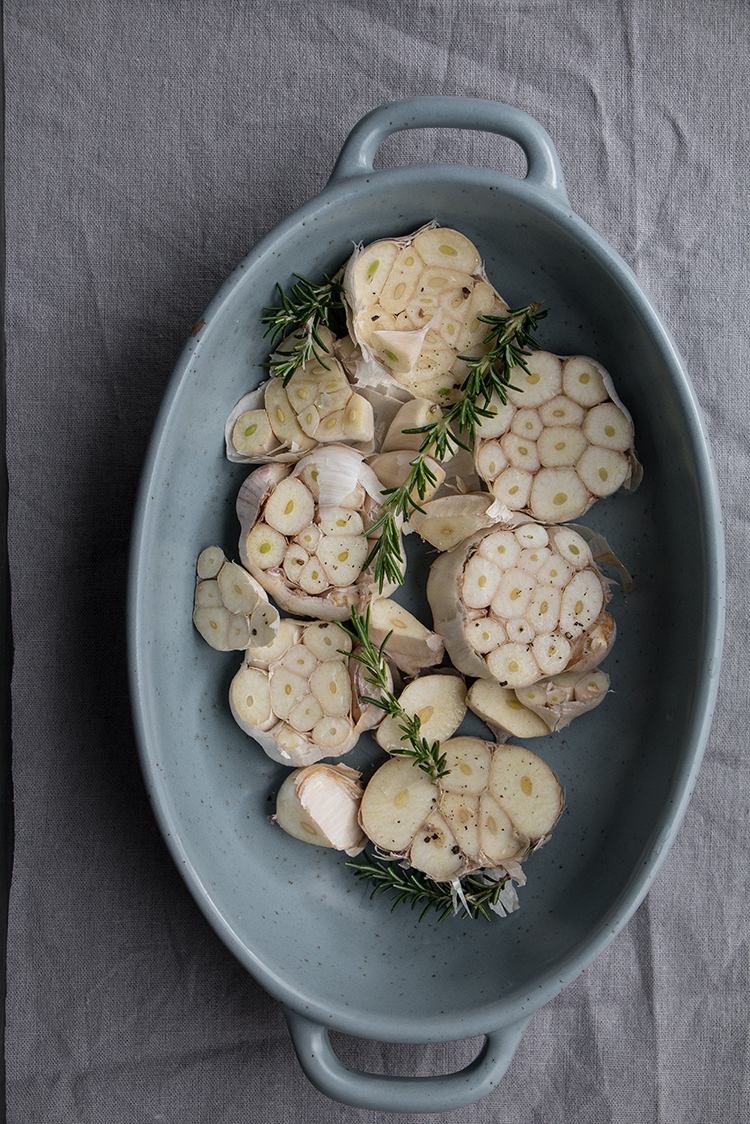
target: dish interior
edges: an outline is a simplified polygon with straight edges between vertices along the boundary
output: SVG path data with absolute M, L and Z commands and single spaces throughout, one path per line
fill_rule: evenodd
M 156 812 L 179 867 L 199 904 L 241 962 L 277 997 L 335 1029 L 398 1041 L 459 1038 L 528 1014 L 577 973 L 612 936 L 644 891 L 662 839 L 669 835 L 696 758 L 705 699 L 707 592 L 711 562 L 707 543 L 706 466 L 697 417 L 677 360 L 647 302 L 579 219 L 519 182 L 431 169 L 418 184 L 412 168 L 333 188 L 286 221 L 242 263 L 218 294 L 179 363 L 160 418 L 145 473 L 136 530 L 132 598 L 137 719 L 145 774 Z M 372 900 L 339 854 L 298 843 L 269 822 L 275 792 L 286 773 L 237 728 L 228 711 L 227 691 L 241 654 L 210 651 L 191 625 L 195 561 L 202 547 L 216 543 L 237 558 L 236 491 L 249 469 L 225 461 L 223 422 L 239 398 L 266 377 L 267 346 L 258 317 L 295 272 L 316 279 L 337 269 L 357 242 L 410 231 L 433 217 L 464 232 L 482 252 L 490 279 L 513 308 L 540 299 L 550 311 L 538 333 L 545 347 L 560 354 L 587 353 L 607 367 L 636 424 L 636 446 L 646 474 L 639 490 L 598 502 L 582 521 L 604 534 L 635 579 L 630 595 L 616 588 L 610 607 L 619 627 L 615 649 L 604 664 L 613 690 L 602 705 L 559 734 L 525 742 L 551 765 L 564 785 L 567 808 L 549 843 L 527 861 L 520 911 L 504 919 L 436 923 L 402 907 L 392 914 L 385 895 Z M 407 582 L 398 599 L 424 614 L 424 567 L 430 551 L 409 537 Z M 382 755 L 367 736 L 345 762 L 368 770 Z M 468 719 L 463 730 L 482 734 L 480 720 Z

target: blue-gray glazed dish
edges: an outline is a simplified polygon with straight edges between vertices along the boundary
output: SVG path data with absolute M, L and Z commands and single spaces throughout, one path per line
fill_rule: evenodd
M 253 976 L 283 1004 L 299 1059 L 315 1086 L 344 1103 L 383 1111 L 440 1112 L 476 1101 L 498 1085 L 531 1014 L 573 980 L 618 933 L 648 891 L 683 818 L 705 746 L 716 692 L 723 631 L 723 552 L 719 504 L 707 436 L 687 373 L 663 322 L 626 263 L 570 209 L 557 153 L 539 123 L 512 107 L 471 98 L 418 98 L 380 107 L 350 133 L 325 191 L 288 217 L 253 249 L 222 286 L 181 355 L 165 397 L 145 464 L 134 523 L 129 596 L 129 641 L 132 697 L 142 767 L 155 814 L 181 875 L 218 935 Z M 210 651 L 191 626 L 195 561 L 201 549 L 214 542 L 236 557 L 234 498 L 246 471 L 224 459 L 223 422 L 237 400 L 263 378 L 267 347 L 258 321 L 278 282 L 288 286 L 295 272 L 314 279 L 337 269 L 357 242 L 411 231 L 431 218 L 461 230 L 478 245 L 491 280 L 513 307 L 541 299 L 550 311 L 540 336 L 550 351 L 593 355 L 608 369 L 634 420 L 645 480 L 638 491 L 599 502 L 584 521 L 604 534 L 636 578 L 632 594 L 616 594 L 611 606 L 618 625 L 618 641 L 606 664 L 614 690 L 603 705 L 558 734 L 532 744 L 563 780 L 568 808 L 547 846 L 528 860 L 520 910 L 503 920 L 433 922 L 369 896 L 338 854 L 305 845 L 285 835 L 267 819 L 284 772 L 233 724 L 226 689 L 240 659 Z M 487 130 L 517 140 L 529 161 L 525 180 L 487 169 L 445 164 L 373 170 L 377 147 L 394 131 L 428 126 Z M 386 1077 L 356 1072 L 339 1063 L 327 1037 L 330 1029 L 386 1042 L 435 1042 L 487 1035 L 480 1056 L 462 1073 L 426 1078 Z M 411 565 L 405 603 L 424 608 L 421 567 Z M 357 767 L 374 760 L 374 744 L 366 737 L 347 760 Z

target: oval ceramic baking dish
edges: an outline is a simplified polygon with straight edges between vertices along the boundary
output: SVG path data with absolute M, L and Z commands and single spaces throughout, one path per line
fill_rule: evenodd
M 129 606 L 131 685 L 142 766 L 156 816 L 179 870 L 214 929 L 250 973 L 283 1004 L 299 1060 L 313 1083 L 335 1100 L 381 1111 L 443 1111 L 476 1101 L 498 1084 L 532 1013 L 578 975 L 621 929 L 645 895 L 683 818 L 706 741 L 717 683 L 723 624 L 720 511 L 706 434 L 686 372 L 665 326 L 629 268 L 570 208 L 556 151 L 545 130 L 529 116 L 502 104 L 462 98 L 417 98 L 377 108 L 351 131 L 327 187 L 264 238 L 225 282 L 185 347 L 167 392 L 146 461 L 134 523 Z M 368 894 L 338 854 L 293 841 L 268 821 L 269 801 L 285 775 L 234 724 L 224 699 L 238 658 L 209 651 L 190 625 L 195 563 L 199 550 L 215 541 L 235 553 L 234 496 L 246 472 L 224 460 L 223 422 L 237 400 L 263 377 L 267 349 L 258 320 L 277 284 L 334 271 L 358 242 L 411 231 L 432 218 L 463 231 L 480 248 L 490 277 L 512 307 L 540 299 L 551 312 L 543 324 L 542 342 L 557 353 L 590 353 L 607 367 L 633 417 L 646 479 L 638 492 L 599 502 L 584 521 L 605 535 L 636 577 L 634 591 L 613 601 L 620 637 L 607 665 L 615 690 L 602 706 L 560 734 L 532 745 L 561 776 L 568 807 L 549 844 L 529 860 L 519 911 L 503 920 L 430 922 Z M 529 169 L 524 180 L 481 168 L 443 164 L 373 170 L 379 144 L 394 131 L 428 126 L 483 130 L 513 138 L 525 152 Z M 466 1071 L 428 1078 L 385 1077 L 353 1071 L 339 1062 L 327 1038 L 330 1029 L 387 1042 L 438 1042 L 485 1034 L 485 1048 Z M 376 759 L 368 737 L 347 760 L 358 767 Z M 410 576 L 407 593 L 423 611 L 423 578 Z

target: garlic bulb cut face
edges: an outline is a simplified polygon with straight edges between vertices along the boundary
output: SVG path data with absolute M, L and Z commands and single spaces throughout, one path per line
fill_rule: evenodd
M 241 527 L 239 552 L 245 567 L 283 610 L 303 616 L 342 621 L 349 618 L 352 606 L 363 608 L 377 591 L 371 566 L 365 566 L 376 538 L 368 533 L 382 512 L 382 483 L 360 454 L 347 446 L 322 446 L 293 465 L 269 464 L 255 470 L 243 483 L 237 499 L 237 512 Z M 387 585 L 383 591 L 387 595 L 396 587 Z
M 230 414 L 225 426 L 225 442 L 228 460 L 241 463 L 263 463 L 277 460 L 293 462 L 320 444 L 346 442 L 365 454 L 374 449 L 374 418 L 372 404 L 359 394 L 351 384 L 337 355 L 343 343 L 334 338 L 327 328 L 320 329 L 326 349 L 319 359 L 314 357 L 294 373 L 285 386 L 281 378 L 273 377 L 241 399 Z M 283 353 L 285 346 L 283 342 L 277 352 Z
M 474 454 L 476 471 L 507 512 L 525 512 L 544 524 L 561 523 L 579 517 L 598 499 L 608 496 L 622 488 L 633 491 L 643 475 L 634 450 L 633 420 L 617 396 L 610 376 L 597 362 L 584 356 L 561 357 L 540 350 L 526 357 L 527 371 L 517 368 L 513 372 L 514 389 L 509 389 L 507 405 L 498 405 L 494 416 L 478 428 Z
M 344 272 L 344 287 L 350 310 L 350 333 L 360 347 L 366 361 L 362 376 L 358 370 L 354 381 L 378 381 L 378 375 L 394 380 L 416 397 L 445 405 L 456 400 L 468 369 L 460 355 L 482 355 L 486 350 L 487 325 L 478 318 L 486 314 L 505 315 L 509 308 L 489 282 L 476 247 L 462 233 L 430 223 L 410 236 L 378 240 L 350 257 Z
M 443 742 L 440 749 L 446 754 L 447 772 L 439 781 L 434 781 L 409 760 L 393 757 L 378 769 L 365 788 L 360 807 L 360 823 L 369 840 L 390 857 L 405 862 L 437 881 L 455 882 L 468 873 L 483 869 L 493 870 L 507 863 L 520 863 L 548 838 L 562 811 L 564 802 L 560 783 L 548 766 L 536 755 L 521 747 L 497 745 L 475 737 L 457 737 Z
M 363 792 L 360 773 L 344 765 L 333 765 L 319 762 L 296 770 L 287 776 L 277 795 L 276 810 L 272 819 L 288 834 L 304 842 L 343 851 L 350 856 L 359 855 L 367 840 L 358 822 L 358 814 Z
M 455 667 L 464 674 L 493 681 L 514 691 L 569 670 L 588 671 L 598 665 L 612 647 L 615 635 L 614 621 L 604 608 L 609 599 L 609 584 L 596 565 L 586 540 L 574 529 L 526 522 L 515 528 L 486 529 L 476 533 L 457 548 L 436 558 L 426 587 L 436 630 L 445 640 L 446 649 Z
M 270 644 L 277 634 L 279 627 L 279 613 L 269 602 L 265 590 L 244 567 L 227 560 L 220 547 L 207 547 L 201 553 L 197 561 L 193 616 L 195 627 L 210 646 L 220 651 L 245 650 L 250 644 Z
M 329 621 L 302 622 L 285 618 L 280 621 L 276 636 L 266 645 L 250 645 L 246 649 L 243 663 L 230 684 L 229 700 L 231 712 L 240 728 L 259 743 L 268 756 L 279 763 L 298 768 L 309 765 L 328 757 L 339 757 L 351 750 L 364 730 L 371 729 L 381 721 L 382 711 L 362 699 L 373 691 L 361 683 L 360 662 L 351 658 L 352 638 L 336 624 Z

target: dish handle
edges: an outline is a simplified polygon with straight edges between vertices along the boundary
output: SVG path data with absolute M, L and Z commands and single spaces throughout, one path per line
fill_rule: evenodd
M 568 203 L 561 164 L 551 137 L 535 119 L 523 111 L 503 103 L 483 99 L 459 97 L 425 96 L 405 99 L 381 106 L 370 112 L 355 125 L 345 141 L 330 178 L 329 184 L 359 176 L 370 175 L 374 172 L 373 162 L 378 148 L 389 135 L 400 131 L 430 127 L 458 128 L 494 133 L 515 140 L 524 151 L 528 164 L 525 182 L 558 195 L 564 205 Z
M 333 1100 L 354 1107 L 387 1112 L 423 1113 L 449 1111 L 478 1101 L 494 1090 L 507 1071 L 530 1017 L 488 1033 L 480 1054 L 464 1069 L 447 1075 L 406 1077 L 381 1075 L 356 1070 L 341 1062 L 331 1046 L 328 1029 L 304 1016 L 282 1006 L 294 1048 L 305 1075 L 316 1088 Z

